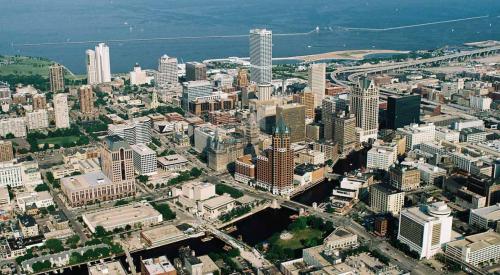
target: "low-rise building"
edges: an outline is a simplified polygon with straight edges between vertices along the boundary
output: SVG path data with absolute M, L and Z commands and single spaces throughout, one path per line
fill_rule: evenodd
M 39 229 L 38 225 L 33 217 L 28 215 L 22 215 L 24 216 L 20 216 L 18 220 L 20 229 L 23 237 L 26 238 L 34 237 L 40 235 Z
M 324 239 L 324 245 L 326 249 L 342 249 L 350 247 L 353 247 L 358 245 L 357 239 L 357 235 L 353 234 L 345 229 L 346 228 L 338 227 L 328 236 Z
M 55 204 L 52 195 L 47 191 L 43 191 L 41 192 L 34 192 L 18 193 L 16 196 L 16 201 L 17 205 L 21 211 L 25 212 L 27 207 L 27 206 L 31 206 L 35 205 L 37 209 L 38 208 L 46 208 Z
M 119 261 L 115 261 L 111 262 L 99 263 L 93 265 L 88 268 L 89 275 L 127 275 L 127 273 Z
M 177 273 L 176 269 L 174 267 L 171 263 L 166 256 L 161 256 L 157 258 L 155 258 L 145 259 L 141 260 L 141 275 L 176 275 Z
M 188 160 L 183 156 L 178 154 L 175 154 L 171 155 L 165 156 L 157 158 L 158 166 L 159 168 L 165 171 L 177 171 L 185 169 L 188 163 Z
M 500 219 L 500 204 L 497 204 L 486 207 L 475 209 L 470 209 L 469 224 L 477 228 L 482 229 L 495 228 L 497 223 Z
M 150 226 L 162 222 L 163 220 L 162 214 L 155 209 L 147 202 L 141 202 L 103 210 L 99 210 L 83 214 L 82 217 L 84 222 L 92 233 L 94 233 L 97 226 L 102 226 L 107 231 L 112 231 L 116 228 L 123 228 L 128 225 L 132 227 L 137 226 Z
M 199 202 L 202 207 L 202 214 L 205 218 L 210 219 L 216 219 L 220 216 L 229 212 L 235 207 L 235 201 L 229 194 L 224 194 L 224 195 L 211 198 L 203 201 L 204 202 Z
M 500 234 L 493 231 L 488 231 L 486 232 L 464 237 L 466 238 L 447 243 L 445 253 L 452 258 L 472 265 L 476 267 L 484 263 L 497 262 L 500 258 Z
M 131 196 L 135 194 L 135 182 L 127 181 L 116 183 L 114 183 L 101 172 L 93 172 L 75 176 L 68 177 L 61 179 L 61 189 L 67 199 L 68 203 L 71 207 L 76 207 L 94 203 L 119 199 Z
M 414 167 L 402 165 L 392 165 L 389 170 L 389 174 L 390 182 L 391 186 L 401 191 L 409 191 L 418 189 L 420 185 L 420 171 Z
M 156 247 L 165 244 L 173 243 L 182 239 L 185 237 L 184 233 L 175 226 L 173 225 L 165 225 L 163 226 L 157 227 L 147 230 L 142 231 L 140 235 L 141 235 L 141 239 L 147 246 L 152 247 Z
M 388 171 L 389 167 L 396 162 L 397 158 L 397 146 L 387 145 L 382 144 L 377 141 L 368 152 L 367 155 L 367 168 L 372 169 L 379 169 Z

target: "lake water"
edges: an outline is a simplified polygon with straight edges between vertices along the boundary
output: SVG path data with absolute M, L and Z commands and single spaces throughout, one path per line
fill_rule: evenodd
M 247 34 L 250 28 L 261 27 L 271 28 L 274 33 L 299 33 L 308 32 L 319 26 L 320 32 L 307 35 L 287 36 L 275 36 L 273 54 L 277 57 L 301 55 L 339 50 L 377 48 L 405 50 L 426 49 L 490 39 L 500 39 L 500 0 L 331 0 L 164 0 L 36 0 L 0 0 L 0 54 L 10 55 L 17 54 L 47 57 L 62 63 L 77 73 L 84 73 L 85 49 L 93 47 L 95 43 L 83 44 L 65 44 L 38 46 L 22 46 L 28 43 L 169 37 L 225 35 L 238 35 Z M 210 38 L 132 42 L 110 42 L 112 72 L 130 71 L 136 61 L 146 68 L 156 68 L 158 56 L 165 54 L 178 57 L 180 61 L 199 60 L 232 56 L 248 56 L 248 37 L 231 38 Z M 384 28 L 480 16 L 489 15 L 485 18 L 380 32 L 347 30 L 339 27 Z

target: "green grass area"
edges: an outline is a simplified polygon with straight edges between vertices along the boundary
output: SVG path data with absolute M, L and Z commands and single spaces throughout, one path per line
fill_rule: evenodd
M 48 77 L 49 66 L 55 62 L 47 59 L 35 57 L 19 56 L 0 56 L 0 76 L 13 75 L 39 75 L 43 76 Z
M 304 246 L 302 242 L 303 241 L 310 239 L 316 239 L 314 238 L 321 239 L 323 234 L 319 229 L 305 228 L 307 229 L 297 230 L 293 232 L 292 231 L 293 236 L 292 238 L 288 240 L 278 239 L 275 244 L 279 246 L 284 249 L 291 249 L 293 250 L 303 248 Z
M 75 136 L 68 136 L 66 137 L 55 137 L 42 139 L 38 139 L 37 142 L 39 144 L 59 144 L 59 145 L 76 142 L 77 141 L 79 140 L 79 137 Z

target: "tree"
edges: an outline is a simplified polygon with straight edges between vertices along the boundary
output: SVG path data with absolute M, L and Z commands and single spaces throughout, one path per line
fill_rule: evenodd
M 108 235 L 108 232 L 104 229 L 105 228 L 101 226 L 97 226 L 95 227 L 95 231 L 94 235 L 99 238 L 104 237 Z
M 190 171 L 191 176 L 195 178 L 199 177 L 200 175 L 201 177 L 202 171 L 202 170 L 196 167 L 193 167 Z
M 78 235 L 74 235 L 70 237 L 66 240 L 66 245 L 68 245 L 72 248 L 76 248 L 76 247 L 78 244 L 80 240 L 80 237 Z
M 48 185 L 44 183 L 40 184 L 38 184 L 35 188 L 34 190 L 37 192 L 48 191 L 49 189 Z
M 48 261 L 38 262 L 33 263 L 32 268 L 35 273 L 36 273 L 40 272 L 44 270 L 50 269 L 52 265 L 51 265 L 50 261 L 46 260 Z
M 5 137 L 7 139 L 12 139 L 16 137 L 11 133 L 7 133 Z
M 146 183 L 148 181 L 149 177 L 146 175 L 141 175 L 137 177 L 137 180 L 142 183 Z
M 45 243 L 46 248 L 52 253 L 57 253 L 63 251 L 64 249 L 63 242 L 58 239 L 47 239 Z

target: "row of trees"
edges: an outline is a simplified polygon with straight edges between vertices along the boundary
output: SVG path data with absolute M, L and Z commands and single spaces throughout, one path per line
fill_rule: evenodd
M 218 184 L 216 184 L 216 190 L 215 190 L 218 195 L 221 195 L 225 193 L 229 194 L 232 197 L 236 199 L 242 197 L 244 194 L 239 190 L 233 187 L 220 183 Z
M 179 176 L 176 177 L 169 180 L 168 183 L 169 185 L 173 185 L 190 180 L 197 178 L 202 175 L 202 170 L 196 167 L 194 167 L 189 171 L 184 171 L 180 172 Z

